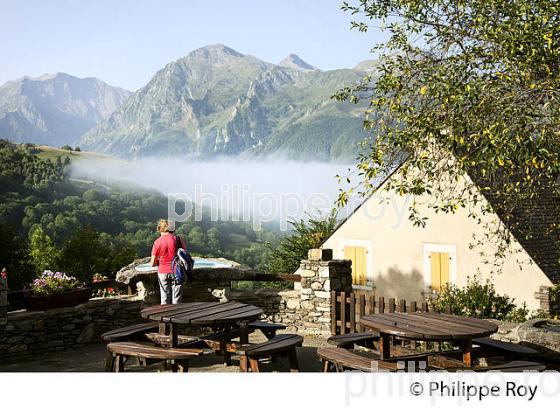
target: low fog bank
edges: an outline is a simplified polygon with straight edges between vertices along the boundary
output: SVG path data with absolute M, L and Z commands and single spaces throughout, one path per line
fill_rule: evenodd
M 251 160 L 227 159 L 207 161 L 187 161 L 179 159 L 155 159 L 149 158 L 127 162 L 116 160 L 105 160 L 101 161 L 90 159 L 75 161 L 72 166 L 71 177 L 81 179 L 89 179 L 108 184 L 118 181 L 161 191 L 164 195 L 171 195 L 186 199 L 203 206 L 227 211 L 228 220 L 233 214 L 243 220 L 258 218 L 262 221 L 284 221 L 289 218 L 300 218 L 318 209 L 326 213 L 334 206 L 340 186 L 335 175 L 347 175 L 350 165 L 316 162 L 301 162 L 281 160 Z M 361 199 L 354 197 L 349 206 L 339 212 L 339 217 L 344 217 L 348 211 L 354 208 Z

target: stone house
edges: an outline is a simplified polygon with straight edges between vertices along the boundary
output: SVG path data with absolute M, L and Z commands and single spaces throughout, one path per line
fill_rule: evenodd
M 473 246 L 475 239 L 485 237 L 485 224 L 498 222 L 503 219 L 495 212 L 473 218 L 469 209 L 460 208 L 454 213 L 436 213 L 430 205 L 430 196 L 414 197 L 421 215 L 429 217 L 425 228 L 414 226 L 408 217 L 412 198 L 398 195 L 386 189 L 386 185 L 390 178 L 396 178 L 396 170 L 375 188 L 373 193 L 344 220 L 339 224 L 334 233 L 321 243 L 323 249 L 332 249 L 334 258 L 352 260 L 353 287 L 357 289 L 374 290 L 379 296 L 403 298 L 410 300 L 421 300 L 429 294 L 438 291 L 444 283 L 451 283 L 461 287 L 467 285 L 467 279 L 476 275 L 484 281 L 488 278 L 493 282 L 498 292 L 514 298 L 516 304 L 526 303 L 529 309 L 547 309 L 547 289 L 560 281 L 560 239 L 538 234 L 529 239 L 511 228 L 512 240 L 507 254 L 500 262 L 498 270 L 487 258 L 480 255 L 494 256 L 499 246 L 488 239 Z M 546 224 L 560 219 L 559 201 L 551 197 L 541 199 L 536 207 L 526 213 L 520 205 L 515 217 L 536 227 L 535 231 L 539 232 L 539 224 Z M 492 195 L 484 194 L 484 200 L 492 206 Z M 473 181 L 466 174 L 461 183 Z

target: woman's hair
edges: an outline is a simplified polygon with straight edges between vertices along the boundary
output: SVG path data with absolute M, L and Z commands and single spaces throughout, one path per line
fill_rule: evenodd
M 158 222 L 157 228 L 158 232 L 174 232 L 175 228 L 174 224 L 175 225 L 173 221 L 169 221 L 165 219 L 160 219 Z

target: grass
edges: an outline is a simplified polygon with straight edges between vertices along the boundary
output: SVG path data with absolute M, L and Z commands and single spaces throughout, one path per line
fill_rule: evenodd
M 92 159 L 104 161 L 113 161 L 117 158 L 107 155 L 93 152 L 83 151 L 85 152 L 75 151 L 71 151 L 46 145 L 38 145 L 34 147 L 34 148 L 38 157 L 42 159 L 49 159 L 54 162 L 59 156 L 63 159 L 68 156 L 71 160 L 88 159 Z

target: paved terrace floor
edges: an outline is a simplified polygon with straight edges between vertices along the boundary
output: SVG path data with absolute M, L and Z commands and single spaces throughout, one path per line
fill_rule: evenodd
M 5 364 L 0 364 L 0 372 L 103 372 L 106 350 L 105 344 L 91 344 L 80 348 L 50 353 L 31 361 Z M 316 352 L 317 348 L 326 344 L 326 339 L 314 336 L 304 336 L 304 345 L 297 350 L 298 359 L 301 372 L 321 372 L 321 365 Z M 232 366 L 224 366 L 221 357 L 214 354 L 209 354 L 189 360 L 190 372 L 239 372 L 238 361 L 234 355 Z M 277 363 L 263 363 L 260 371 L 289 371 L 289 366 L 286 359 L 279 358 Z M 131 364 L 125 371 L 156 371 L 157 367 L 153 366 L 146 368 Z M 257 330 L 249 339 L 253 344 L 267 340 Z

